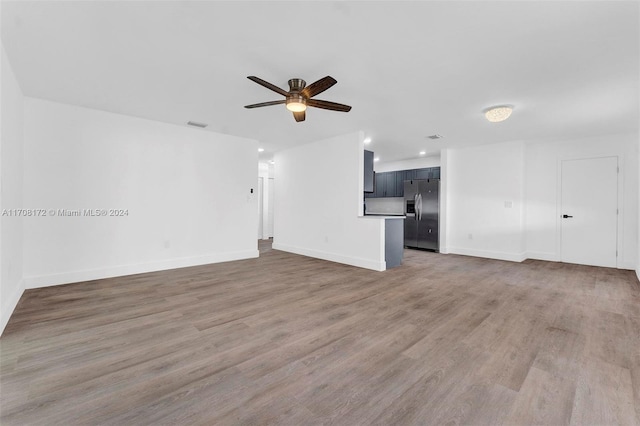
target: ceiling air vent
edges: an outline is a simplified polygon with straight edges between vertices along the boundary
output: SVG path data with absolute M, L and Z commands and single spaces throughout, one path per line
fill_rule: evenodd
M 205 128 L 209 125 L 208 124 L 196 122 L 190 121 L 189 122 L 188 120 L 187 125 L 200 128 Z
M 442 136 L 438 134 L 435 134 L 427 136 L 427 138 L 434 140 L 442 138 Z

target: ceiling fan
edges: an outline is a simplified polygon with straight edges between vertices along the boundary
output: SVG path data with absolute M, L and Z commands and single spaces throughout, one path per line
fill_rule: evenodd
M 337 111 L 347 112 L 351 110 L 351 106 L 346 105 L 323 100 L 311 99 L 314 96 L 328 89 L 338 82 L 329 75 L 307 86 L 305 81 L 298 78 L 290 79 L 288 82 L 290 90 L 288 92 L 266 81 L 254 76 L 248 76 L 247 78 L 281 95 L 285 96 L 285 99 L 248 105 L 244 108 L 254 108 L 282 104 L 286 104 L 286 108 L 294 113 L 292 114 L 297 122 L 305 121 L 305 111 L 308 106 L 330 110 Z

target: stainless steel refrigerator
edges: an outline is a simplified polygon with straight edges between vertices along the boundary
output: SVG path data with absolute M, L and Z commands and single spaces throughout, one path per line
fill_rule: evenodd
M 404 192 L 405 212 L 406 218 L 404 222 L 404 244 L 406 247 L 417 248 L 439 251 L 439 199 L 440 179 L 428 179 L 426 180 L 410 180 L 404 181 Z

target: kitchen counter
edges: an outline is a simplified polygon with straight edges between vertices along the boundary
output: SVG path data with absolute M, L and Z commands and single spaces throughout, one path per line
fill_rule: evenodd
M 386 269 L 389 269 L 401 265 L 404 251 L 404 224 L 401 220 L 407 219 L 404 215 L 374 214 L 367 214 L 363 216 L 359 216 L 359 218 L 384 220 L 384 231 L 385 241 L 384 246 Z

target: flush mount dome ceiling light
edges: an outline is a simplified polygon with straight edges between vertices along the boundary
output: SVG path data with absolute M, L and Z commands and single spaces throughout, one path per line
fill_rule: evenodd
M 494 106 L 489 108 L 484 111 L 486 119 L 491 122 L 501 122 L 507 119 L 511 114 L 513 110 L 513 105 L 500 105 L 498 106 Z

